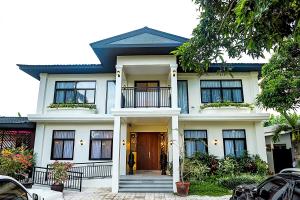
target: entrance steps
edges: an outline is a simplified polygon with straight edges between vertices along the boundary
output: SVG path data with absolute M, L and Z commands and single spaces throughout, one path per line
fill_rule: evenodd
M 119 192 L 139 192 L 144 193 L 148 192 L 165 193 L 172 193 L 173 191 L 173 181 L 171 176 L 143 176 L 133 175 L 131 176 L 121 176 L 119 182 Z

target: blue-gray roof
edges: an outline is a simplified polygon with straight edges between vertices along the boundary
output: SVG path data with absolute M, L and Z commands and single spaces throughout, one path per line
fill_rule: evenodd
M 10 129 L 17 128 L 15 129 L 23 128 L 34 129 L 35 127 L 35 123 L 30 121 L 29 121 L 27 117 L 0 117 L 0 128 Z
M 40 73 L 57 74 L 81 74 L 104 73 L 115 73 L 115 68 L 117 56 L 132 55 L 167 55 L 189 39 L 182 37 L 157 30 L 146 27 L 102 40 L 90 44 L 90 45 L 102 64 L 89 64 L 51 65 L 33 65 L 17 64 L 21 70 L 39 80 Z M 261 64 L 243 63 L 239 63 L 237 64 L 231 64 L 232 70 L 234 72 L 261 71 Z M 209 72 L 214 72 L 220 70 L 220 64 L 214 64 L 209 68 Z

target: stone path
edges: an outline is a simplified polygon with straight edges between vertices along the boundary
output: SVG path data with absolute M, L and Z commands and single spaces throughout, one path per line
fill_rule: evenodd
M 114 194 L 110 192 L 110 189 L 102 188 L 87 188 L 82 190 L 82 192 L 74 191 L 64 191 L 64 196 L 65 200 L 103 200 L 101 199 L 110 200 L 174 200 L 172 199 L 181 200 L 229 200 L 230 196 L 215 197 L 201 196 L 197 196 L 191 195 L 187 197 L 180 197 L 170 193 L 122 193 Z

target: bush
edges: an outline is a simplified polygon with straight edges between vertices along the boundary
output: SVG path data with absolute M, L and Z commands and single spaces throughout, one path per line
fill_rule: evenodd
M 206 175 L 208 174 L 209 170 L 209 168 L 198 160 L 194 159 L 185 159 L 184 168 L 184 177 L 189 180 L 203 180 Z
M 72 163 L 66 162 L 62 162 L 56 161 L 48 166 L 52 169 L 50 174 L 48 175 L 53 178 L 54 182 L 54 184 L 63 184 L 67 179 L 68 181 L 68 172 L 71 168 L 72 167 Z
M 238 165 L 236 160 L 235 159 L 230 157 L 226 157 L 226 158 L 219 161 L 219 169 L 218 173 L 219 175 L 232 176 L 238 172 L 237 169 L 236 171 Z
M 254 159 L 257 169 L 257 174 L 262 175 L 267 175 L 269 171 L 269 167 L 267 163 L 265 161 L 261 160 L 259 156 L 257 154 L 256 156 L 255 154 Z
M 212 175 L 216 174 L 219 167 L 219 161 L 216 156 L 202 153 L 196 153 L 193 158 L 194 159 L 195 159 L 199 160 L 202 164 L 206 165 L 209 169 L 209 173 Z
M 245 174 L 245 175 L 236 176 L 232 176 L 228 177 L 220 178 L 218 182 L 222 186 L 229 189 L 234 189 L 236 186 L 244 184 L 257 184 L 263 181 L 265 177 L 256 175 L 249 175 Z

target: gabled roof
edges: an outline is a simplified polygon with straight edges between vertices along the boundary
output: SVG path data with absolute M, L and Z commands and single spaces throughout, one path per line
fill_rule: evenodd
M 101 63 L 105 67 L 114 68 L 116 64 L 116 57 L 124 55 L 167 55 L 189 39 L 168 33 L 146 27 L 139 29 L 119 35 L 109 38 L 95 42 L 90 44 Z

